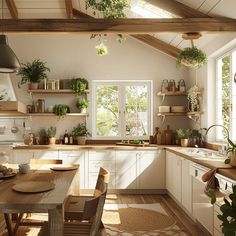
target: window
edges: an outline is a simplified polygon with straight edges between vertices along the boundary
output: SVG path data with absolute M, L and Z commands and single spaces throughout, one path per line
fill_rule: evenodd
M 216 110 L 217 119 L 216 123 L 223 125 L 229 129 L 230 133 L 230 137 L 236 142 L 236 133 L 232 131 L 236 129 L 236 49 L 230 52 L 217 59 L 216 64 L 217 72 L 216 70 L 217 78 L 216 88 L 217 100 L 217 112 Z M 226 131 L 218 127 L 216 135 L 217 140 L 222 140 L 226 135 Z
M 93 109 L 93 137 L 98 138 L 128 139 L 132 139 L 136 138 L 141 139 L 145 139 L 149 138 L 151 127 L 151 90 L 152 81 L 93 81 L 93 102 L 94 100 Z

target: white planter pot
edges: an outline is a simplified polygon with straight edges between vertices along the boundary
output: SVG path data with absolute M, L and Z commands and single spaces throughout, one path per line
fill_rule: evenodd
M 49 139 L 49 143 L 50 145 L 54 145 L 56 142 L 56 138 L 54 137 L 50 138 Z

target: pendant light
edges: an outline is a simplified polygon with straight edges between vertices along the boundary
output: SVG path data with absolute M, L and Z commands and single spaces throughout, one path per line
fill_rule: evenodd
M 17 57 L 13 51 L 9 46 L 7 43 L 7 36 L 3 34 L 3 22 L 2 24 L 2 33 L 0 36 L 0 73 L 13 73 L 18 72 L 18 71 L 20 67 L 20 63 Z M 5 0 L 2 0 L 2 21 L 3 19 L 3 1 Z

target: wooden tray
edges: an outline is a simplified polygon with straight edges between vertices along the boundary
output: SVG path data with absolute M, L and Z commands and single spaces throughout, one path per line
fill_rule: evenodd
M 137 146 L 141 147 L 145 146 L 149 146 L 150 144 L 146 142 L 147 143 L 142 144 L 138 144 L 128 143 L 123 143 L 119 142 L 117 143 L 116 144 L 116 145 L 125 146 Z
M 17 173 L 14 172 L 8 175 L 2 176 L 1 175 L 0 179 L 4 179 L 9 178 L 16 176 Z
M 66 171 L 77 170 L 78 168 L 78 166 L 56 166 L 49 168 L 54 171 Z
M 20 183 L 13 186 L 12 189 L 18 192 L 27 193 L 36 193 L 45 192 L 51 190 L 55 188 L 55 184 L 51 182 L 35 181 L 25 181 L 27 182 Z

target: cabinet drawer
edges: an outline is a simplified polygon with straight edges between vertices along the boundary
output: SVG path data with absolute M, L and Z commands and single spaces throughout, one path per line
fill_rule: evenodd
M 95 189 L 96 184 L 98 176 L 98 173 L 89 173 L 89 186 L 88 184 L 89 189 Z M 110 180 L 108 185 L 108 189 L 115 189 L 115 175 L 116 174 L 112 173 L 110 175 Z
M 102 167 L 106 169 L 110 172 L 115 172 L 115 162 L 113 161 L 96 160 L 95 160 L 91 160 L 93 161 L 89 161 L 89 172 L 94 172 L 98 173 L 99 172 L 99 168 Z
M 113 160 L 115 156 L 115 155 L 114 151 L 106 151 L 102 150 L 100 151 L 89 151 L 89 160 L 106 161 Z
M 59 151 L 59 160 L 60 158 L 73 157 L 82 157 L 86 154 L 85 153 L 84 151 Z

